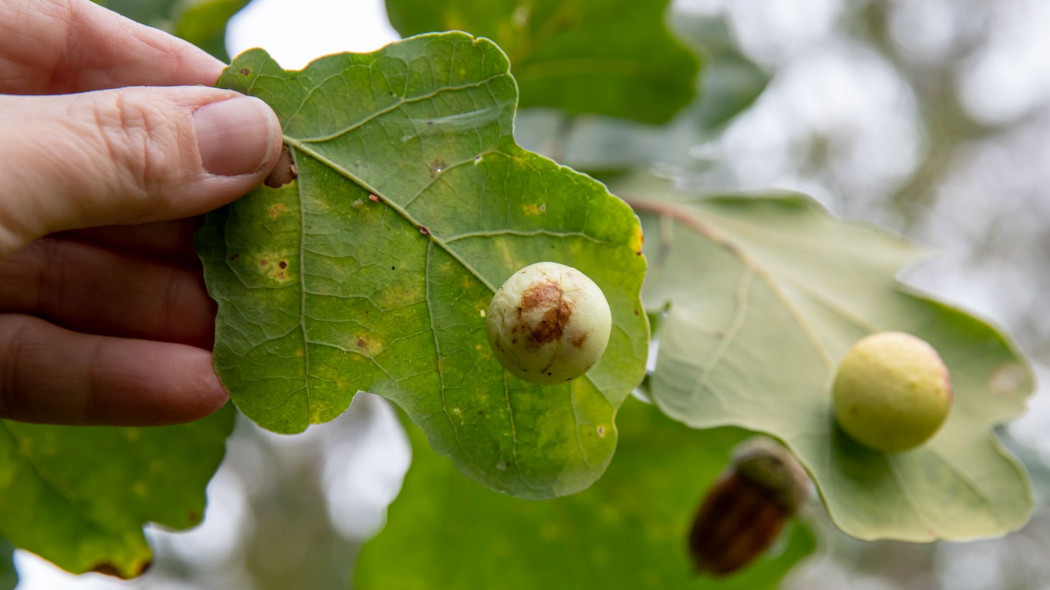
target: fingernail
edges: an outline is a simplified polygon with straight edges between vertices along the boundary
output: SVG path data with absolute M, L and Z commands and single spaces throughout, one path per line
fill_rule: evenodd
M 252 97 L 239 97 L 204 105 L 193 114 L 198 145 L 203 167 L 207 172 L 218 175 L 233 176 L 257 172 L 269 159 L 278 142 L 275 136 L 279 131 L 279 124 L 270 107 L 260 100 Z

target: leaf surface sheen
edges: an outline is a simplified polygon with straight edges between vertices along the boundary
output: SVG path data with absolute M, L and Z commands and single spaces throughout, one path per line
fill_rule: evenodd
M 643 376 L 648 330 L 639 295 L 645 267 L 638 221 L 629 207 L 593 180 L 518 147 L 511 136 L 517 92 L 505 55 L 492 42 L 460 33 L 420 35 L 369 54 L 341 54 L 321 58 L 299 72 L 285 72 L 260 49 L 241 54 L 220 78 L 220 85 L 262 98 L 278 112 L 299 178 L 279 189 L 263 188 L 208 216 L 197 241 L 211 294 L 218 302 L 216 367 L 238 408 L 265 428 L 290 434 L 343 413 L 359 389 L 389 397 L 426 431 L 432 445 L 467 474 L 501 491 L 536 499 L 584 489 L 605 470 L 615 446 L 614 411 Z M 545 259 L 579 268 L 603 289 L 613 313 L 613 334 L 604 357 L 584 378 L 542 388 L 507 375 L 488 349 L 484 318 L 494 290 L 519 268 Z
M 812 474 L 833 520 L 847 534 L 866 540 L 886 538 L 910 541 L 961 540 L 1001 535 L 1024 524 L 1032 510 L 1031 488 L 1023 468 L 1001 445 L 991 428 L 1022 413 L 1035 385 L 1024 357 L 993 327 L 954 308 L 911 292 L 895 281 L 896 273 L 919 258 L 920 252 L 901 239 L 867 226 L 837 221 L 810 199 L 790 194 L 639 202 L 652 267 L 644 293 L 650 311 L 670 306 L 657 334 L 661 346 L 651 384 L 652 397 L 668 415 L 698 429 L 730 424 L 768 433 L 785 441 Z M 947 422 L 926 445 L 905 453 L 882 454 L 855 443 L 834 424 L 830 389 L 838 363 L 855 341 L 868 334 L 886 330 L 909 332 L 929 341 L 940 353 L 950 371 L 956 399 Z

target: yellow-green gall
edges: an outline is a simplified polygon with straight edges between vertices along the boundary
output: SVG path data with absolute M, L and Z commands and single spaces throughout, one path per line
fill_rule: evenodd
M 882 332 L 863 338 L 852 347 L 840 363 L 833 386 L 834 408 L 836 419 L 844 431 L 857 442 L 876 450 L 891 453 L 904 451 L 917 447 L 933 436 L 947 418 L 953 397 L 948 371 L 937 352 L 926 342 L 909 334 L 894 332 Z
M 582 375 L 598 361 L 606 349 L 611 331 L 611 311 L 602 290 L 589 278 L 575 268 L 552 262 L 540 262 L 523 268 L 507 279 L 494 296 L 486 316 L 488 339 L 494 355 L 510 373 L 524 380 L 541 384 L 561 383 Z

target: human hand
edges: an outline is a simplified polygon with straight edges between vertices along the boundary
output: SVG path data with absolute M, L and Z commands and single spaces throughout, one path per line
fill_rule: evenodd
M 149 425 L 191 421 L 221 408 L 228 396 L 212 369 L 213 302 L 207 296 L 191 240 L 201 214 L 236 199 L 261 182 L 276 163 L 282 147 L 279 123 L 267 105 L 234 92 L 191 85 L 214 85 L 224 65 L 188 43 L 126 19 L 85 0 L 0 0 L 0 417 L 29 421 L 76 424 Z

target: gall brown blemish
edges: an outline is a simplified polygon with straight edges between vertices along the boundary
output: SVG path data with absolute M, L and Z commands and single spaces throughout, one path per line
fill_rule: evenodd
M 525 290 L 522 297 L 522 304 L 516 308 L 518 316 L 518 324 L 523 326 L 527 325 L 523 315 L 538 310 L 545 310 L 540 319 L 525 335 L 527 345 L 534 350 L 546 344 L 560 340 L 572 314 L 572 308 L 564 299 L 562 290 L 555 282 L 547 281 L 535 285 Z

